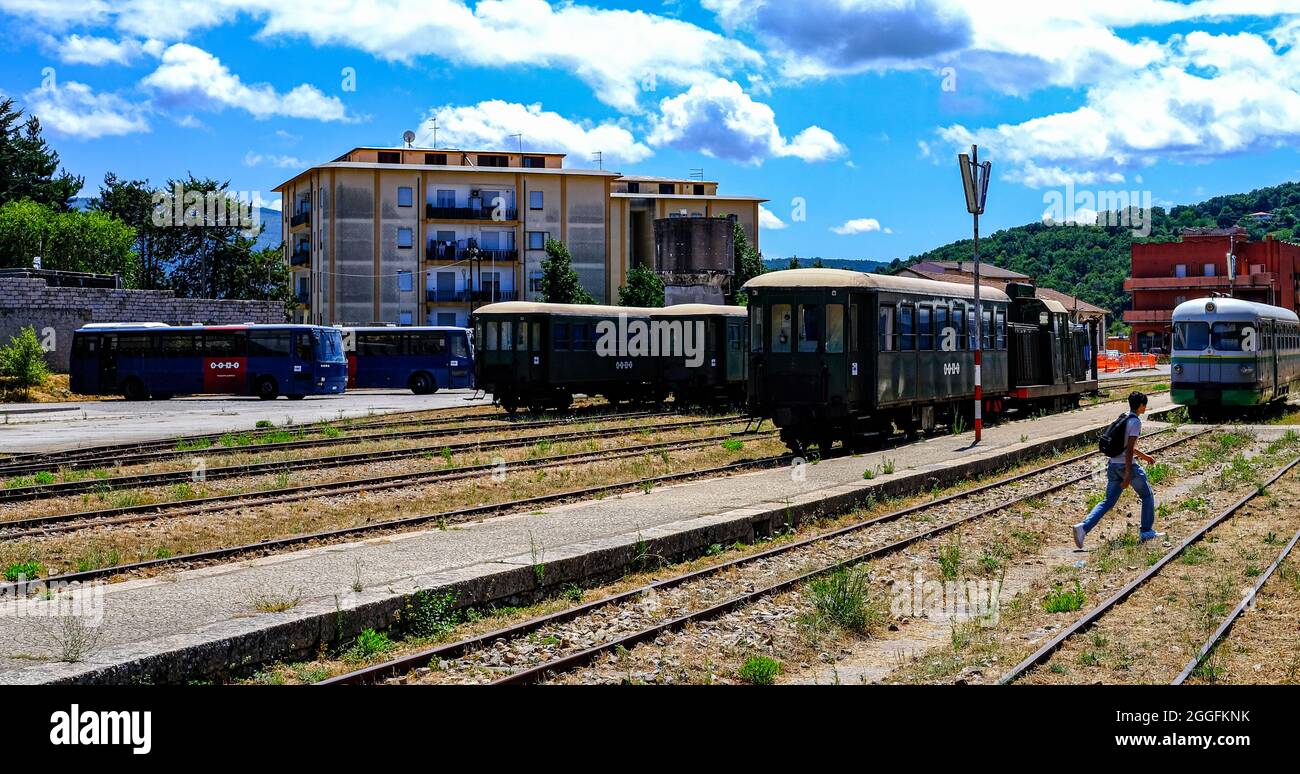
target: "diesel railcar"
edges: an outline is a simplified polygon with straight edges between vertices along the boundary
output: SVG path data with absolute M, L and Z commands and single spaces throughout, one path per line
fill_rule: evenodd
M 1289 309 L 1225 297 L 1213 297 L 1190 300 L 1178 305 L 1172 315 L 1174 333 L 1171 360 L 1171 398 L 1176 403 L 1186 405 L 1196 415 L 1205 415 L 1223 409 L 1261 405 L 1287 398 L 1293 389 L 1300 388 L 1300 318 Z
M 959 426 L 973 422 L 975 325 L 974 288 L 970 285 L 831 269 L 797 269 L 764 274 L 749 281 L 750 351 L 748 403 L 751 416 L 771 418 L 781 430 L 783 441 L 797 452 L 814 443 L 825 453 L 838 441 L 850 446 L 869 434 L 890 435 L 895 427 L 912 436 L 940 425 Z M 994 416 L 1014 406 L 1055 407 L 1076 404 L 1081 393 L 1096 389 L 1096 373 L 1086 331 L 1071 325 L 1061 304 L 1036 298 L 1030 285 L 1012 285 L 1007 292 L 982 287 L 983 329 L 982 383 L 984 416 Z
M 739 308 L 682 305 L 660 309 L 592 305 L 574 305 L 522 302 L 501 302 L 481 307 L 472 314 L 475 337 L 477 385 L 490 392 L 509 414 L 524 406 L 535 412 L 569 407 L 575 394 L 600 395 L 612 402 L 660 402 L 674 392 L 679 399 L 694 401 L 744 394 L 745 311 Z

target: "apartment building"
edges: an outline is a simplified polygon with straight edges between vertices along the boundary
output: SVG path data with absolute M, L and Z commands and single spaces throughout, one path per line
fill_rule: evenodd
M 1131 275 L 1123 284 L 1132 297 L 1132 308 L 1124 312 L 1124 320 L 1131 325 L 1131 349 L 1140 352 L 1161 349 L 1168 353 L 1171 344 L 1173 308 L 1184 301 L 1217 293 L 1300 311 L 1300 244 L 1269 238 L 1262 241 L 1250 241 L 1246 228 L 1184 228 L 1179 242 L 1133 244 L 1131 248 Z M 1236 271 L 1229 272 L 1229 257 Z
M 757 245 L 759 197 L 718 196 L 716 182 L 623 176 L 610 170 L 565 168 L 565 154 L 437 149 L 357 147 L 335 160 L 307 169 L 276 188 L 284 204 L 283 239 L 300 308 L 297 320 L 320 324 L 466 325 L 472 308 L 493 301 L 538 299 L 545 242 L 556 238 L 568 247 L 581 284 L 598 302 L 613 303 L 631 265 L 654 266 L 653 219 L 673 217 L 735 217 Z

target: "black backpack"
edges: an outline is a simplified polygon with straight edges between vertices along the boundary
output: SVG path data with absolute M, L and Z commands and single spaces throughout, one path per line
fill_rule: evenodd
M 1128 421 L 1133 415 L 1129 412 L 1124 412 L 1104 430 L 1099 439 L 1099 451 L 1108 457 L 1113 457 L 1125 452 L 1127 440 L 1127 427 Z

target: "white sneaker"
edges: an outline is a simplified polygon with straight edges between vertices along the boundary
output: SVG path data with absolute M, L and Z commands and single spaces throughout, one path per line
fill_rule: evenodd
M 1074 541 L 1078 549 L 1083 549 L 1086 533 L 1083 524 L 1077 524 L 1072 527 Z
M 1142 532 L 1140 535 L 1141 542 L 1146 542 L 1150 540 L 1166 537 L 1166 532 L 1149 531 L 1151 532 Z

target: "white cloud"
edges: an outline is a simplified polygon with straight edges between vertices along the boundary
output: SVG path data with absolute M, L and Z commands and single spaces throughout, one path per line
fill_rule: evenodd
M 698 84 L 682 94 L 661 100 L 660 113 L 648 138 L 649 144 L 657 146 L 666 145 L 711 156 L 749 164 L 759 164 L 771 157 L 796 157 L 808 162 L 823 161 L 841 156 L 848 151 L 831 133 L 815 125 L 805 129 L 789 140 L 782 136 L 771 107 L 749 97 L 737 82 L 719 78 L 704 84 Z
M 958 124 L 939 129 L 939 137 L 953 147 L 980 144 L 1005 178 L 1032 187 L 1121 183 L 1129 173 L 1164 160 L 1199 162 L 1231 154 L 1274 149 L 1300 142 L 1300 49 L 1276 49 L 1254 34 L 1214 35 L 1199 31 L 1174 38 L 1159 64 L 1087 90 L 1085 104 L 1074 110 L 1035 118 L 1024 122 L 972 129 Z
M 830 231 L 840 235 L 854 235 L 864 233 L 879 232 L 883 230 L 880 223 L 876 218 L 859 218 L 849 220 L 839 226 L 830 227 Z M 884 233 L 892 233 L 892 229 L 883 229 Z
M 417 144 L 431 146 L 433 139 L 432 117 L 437 117 L 437 137 L 439 146 L 469 148 L 514 148 L 519 140 L 512 135 L 521 134 L 524 148 L 566 152 L 578 162 L 575 166 L 584 166 L 596 151 L 601 151 L 606 164 L 636 163 L 652 155 L 652 150 L 645 144 L 636 140 L 630 131 L 614 123 L 597 124 L 569 119 L 555 112 L 543 110 L 540 104 L 525 105 L 497 100 L 486 100 L 475 105 L 445 106 L 432 110 L 417 132 Z
M 759 205 L 759 224 L 760 228 L 771 230 L 778 230 L 786 228 L 787 224 L 763 205 Z
M 243 162 L 246 166 L 254 167 L 261 166 L 268 166 L 279 168 L 304 169 L 311 167 L 311 163 L 292 156 L 271 154 L 262 154 L 250 151 L 245 156 Z
M 105 136 L 115 136 L 150 131 L 145 115 L 147 110 L 144 106 L 132 103 L 115 94 L 94 92 L 88 85 L 73 81 L 65 81 L 58 85 L 37 89 L 26 94 L 25 98 L 30 112 L 39 118 L 43 126 L 57 133 L 80 139 L 92 139 Z
M 127 65 L 142 54 L 142 44 L 135 39 L 114 40 L 97 36 L 72 34 L 60 41 L 51 41 L 50 45 L 54 48 L 60 61 L 70 64 L 100 65 L 109 63 Z
M 225 108 L 241 109 L 260 119 L 279 116 L 327 121 L 344 121 L 349 119 L 343 104 L 337 97 L 328 97 L 312 85 L 300 85 L 285 93 L 279 93 L 269 84 L 247 85 L 209 52 L 187 44 L 174 44 L 163 51 L 160 66 L 142 81 L 143 85 L 157 92 L 163 102 L 219 110 Z

